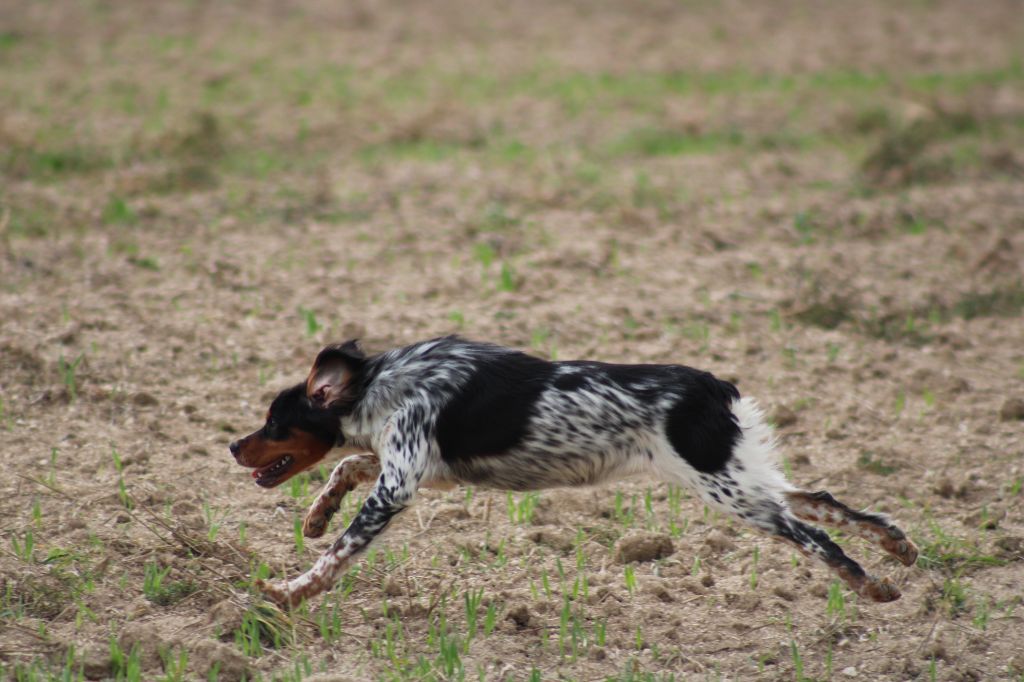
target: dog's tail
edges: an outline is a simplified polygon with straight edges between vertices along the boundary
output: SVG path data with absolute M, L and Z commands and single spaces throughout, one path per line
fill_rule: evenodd
M 779 469 L 775 435 L 764 413 L 753 398 L 744 397 L 733 401 L 730 407 L 740 428 L 740 435 L 732 450 L 732 455 L 726 469 L 742 488 L 752 490 L 759 488 L 781 503 L 785 493 L 795 490 Z

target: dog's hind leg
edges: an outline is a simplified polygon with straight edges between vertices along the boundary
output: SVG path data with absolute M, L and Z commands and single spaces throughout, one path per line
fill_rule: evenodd
M 843 553 L 842 549 L 831 540 L 825 531 L 805 523 L 783 510 L 778 510 L 769 519 L 767 525 L 756 524 L 771 533 L 775 537 L 793 545 L 806 556 L 818 558 L 831 568 L 851 589 L 859 595 L 877 602 L 887 602 L 896 600 L 901 596 L 898 588 L 887 578 L 880 579 L 865 572 L 861 566 Z
M 345 458 L 336 466 L 327 482 L 306 514 L 302 529 L 305 537 L 316 538 L 321 537 L 326 530 L 330 520 L 338 510 L 345 495 L 361 483 L 375 479 L 380 474 L 380 463 L 376 456 L 370 453 L 353 455 Z
M 776 467 L 772 434 L 760 411 L 753 402 L 745 399 L 731 403 L 739 430 L 728 457 L 717 469 L 698 471 L 688 462 L 701 460 L 690 453 L 680 453 L 664 446 L 651 461 L 658 473 L 668 480 L 684 484 L 693 489 L 706 504 L 729 513 L 754 527 L 794 546 L 804 555 L 821 560 L 858 594 L 874 601 L 885 602 L 899 599 L 900 591 L 887 579 L 880 579 L 866 573 L 862 567 L 847 556 L 825 531 L 801 521 L 795 510 L 790 511 L 791 494 L 798 493 Z M 803 512 L 810 508 L 798 497 L 798 509 Z
M 902 530 L 895 525 L 884 515 L 857 511 L 838 501 L 828 491 L 809 492 L 801 490 L 786 492 L 787 503 L 794 515 L 801 519 L 834 527 L 872 542 L 891 554 L 907 567 L 915 564 L 918 554 L 918 549 Z
M 748 487 L 741 484 L 727 470 L 718 474 L 702 475 L 695 487 L 701 499 L 715 508 L 728 512 L 754 527 L 794 546 L 805 556 L 816 558 L 823 562 L 858 595 L 879 602 L 892 601 L 900 597 L 900 591 L 891 581 L 871 576 L 855 561 L 849 558 L 837 544 L 831 540 L 826 532 L 799 519 L 790 511 L 780 493 L 761 486 Z

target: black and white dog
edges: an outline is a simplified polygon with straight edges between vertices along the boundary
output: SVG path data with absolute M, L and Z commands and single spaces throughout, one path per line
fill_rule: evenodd
M 307 537 L 321 537 L 345 494 L 363 481 L 376 483 L 349 527 L 307 573 L 284 583 L 259 586 L 276 603 L 289 607 L 332 588 L 356 554 L 367 547 L 395 515 L 411 504 L 420 487 L 446 487 L 459 483 L 514 490 L 587 485 L 643 473 L 690 488 L 706 503 L 821 559 L 858 594 L 880 603 L 897 599 L 901 593 L 891 581 L 870 576 L 818 528 L 804 521 L 833 525 L 875 543 L 909 567 L 916 561 L 917 549 L 901 530 L 881 515 L 854 511 L 824 491 L 812 493 L 791 486 L 775 466 L 772 431 L 754 402 L 709 373 L 678 365 L 623 365 L 586 361 L 550 362 L 495 345 L 444 336 L 367 358 L 353 341 L 326 347 L 317 357 L 307 381 L 277 395 L 261 429 L 229 446 L 238 463 L 252 468 L 258 486 L 273 487 L 322 459 L 334 446 L 361 453 L 342 459 L 309 511 L 302 530 Z

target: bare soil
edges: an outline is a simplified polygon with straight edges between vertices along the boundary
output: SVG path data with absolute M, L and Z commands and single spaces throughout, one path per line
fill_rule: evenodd
M 1024 676 L 1024 467 L 1024 25 L 1020 2 L 521 2 L 503 6 L 464 2 L 46 3 L 6 0 L 0 13 L 0 551 L 0 679 L 58 679 L 65 672 L 91 679 L 397 679 L 578 680 L 711 679 L 1018 680 Z M 341 530 L 301 544 L 294 533 L 328 466 L 272 491 L 258 489 L 227 452 L 228 441 L 257 427 L 274 392 L 302 378 L 322 344 L 356 336 L 374 351 L 453 331 L 562 359 L 684 363 L 713 371 L 759 399 L 777 422 L 786 471 L 796 483 L 893 516 L 923 550 L 917 567 L 905 568 L 855 539 L 838 538 L 872 572 L 893 577 L 904 597 L 884 606 L 859 600 L 819 566 L 654 480 L 528 496 L 485 490 L 426 491 L 335 591 L 290 615 L 274 610 L 249 589 L 254 576 L 303 571 Z

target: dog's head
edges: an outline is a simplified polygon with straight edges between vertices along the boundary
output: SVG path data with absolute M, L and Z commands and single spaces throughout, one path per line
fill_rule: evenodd
M 252 474 L 258 485 L 268 488 L 277 486 L 320 461 L 333 447 L 343 445 L 345 440 L 341 427 L 341 417 L 350 410 L 357 398 L 359 387 L 359 374 L 366 359 L 353 340 L 345 343 L 325 347 L 318 356 L 306 382 L 284 390 L 275 397 L 267 413 L 265 424 L 258 430 L 230 444 L 229 449 L 239 464 L 255 469 Z

